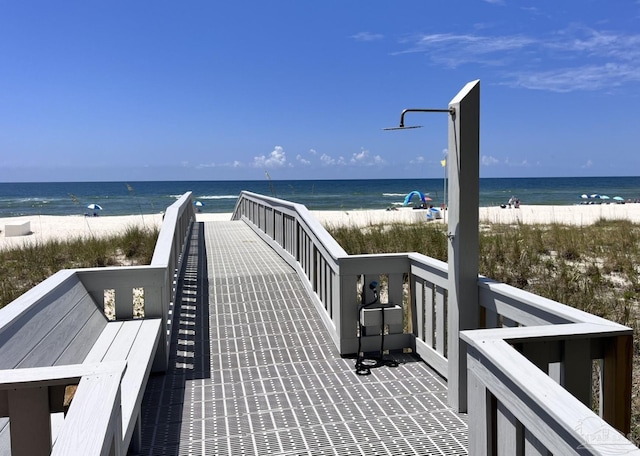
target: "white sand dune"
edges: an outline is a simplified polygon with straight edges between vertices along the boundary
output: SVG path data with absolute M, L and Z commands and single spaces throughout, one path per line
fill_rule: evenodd
M 144 215 L 86 217 L 82 216 L 28 216 L 12 218 L 0 218 L 0 249 L 32 243 L 42 243 L 52 239 L 65 239 L 81 237 L 102 236 L 123 232 L 130 226 L 160 226 L 163 214 L 146 214 Z M 640 204 L 604 204 L 594 205 L 549 206 L 543 205 L 522 205 L 518 208 L 483 207 L 479 209 L 480 223 L 518 224 L 540 224 L 555 223 L 582 226 L 592 224 L 600 219 L 615 220 L 628 220 L 640 224 Z M 443 219 L 427 222 L 426 210 L 416 210 L 409 208 L 402 208 L 396 211 L 376 210 L 331 211 L 310 211 L 324 226 L 365 226 L 371 224 L 403 222 L 408 223 L 420 222 L 429 223 L 446 223 L 447 217 L 446 212 Z M 23 236 L 5 236 L 5 225 L 29 220 L 31 227 L 31 233 Z M 198 213 L 197 221 L 231 220 L 231 213 Z

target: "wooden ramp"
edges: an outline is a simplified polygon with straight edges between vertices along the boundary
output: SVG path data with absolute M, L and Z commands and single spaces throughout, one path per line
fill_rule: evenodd
M 467 454 L 467 434 L 466 415 L 456 413 L 446 405 L 446 382 L 423 363 L 403 354 L 399 368 L 379 367 L 368 376 L 357 376 L 354 371 L 354 360 L 340 357 L 294 270 L 284 261 L 242 221 L 196 223 L 176 305 L 170 367 L 166 374 L 154 376 L 149 380 L 143 405 L 143 454 L 154 455 L 454 455 Z

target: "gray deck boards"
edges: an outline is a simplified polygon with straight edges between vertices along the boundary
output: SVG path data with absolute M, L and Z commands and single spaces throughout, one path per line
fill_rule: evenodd
M 321 455 L 458 455 L 467 453 L 466 416 L 455 413 L 446 404 L 446 382 L 424 364 L 407 356 L 398 368 L 380 367 L 369 376 L 357 376 L 353 370 L 354 360 L 340 358 L 295 272 L 242 221 L 199 223 L 188 255 L 185 273 L 181 279 L 171 351 L 170 368 L 166 374 L 153 376 L 149 381 L 143 405 L 143 455 L 240 455 L 244 454 Z

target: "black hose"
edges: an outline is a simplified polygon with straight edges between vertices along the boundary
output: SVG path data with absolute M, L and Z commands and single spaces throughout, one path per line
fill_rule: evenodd
M 376 281 L 371 283 L 370 287 L 374 294 L 374 298 L 372 302 L 364 304 L 359 307 L 358 322 L 359 327 L 358 344 L 358 349 L 355 367 L 356 375 L 371 375 L 371 369 L 383 366 L 396 367 L 400 364 L 394 360 L 385 360 L 383 356 L 384 348 L 384 339 L 385 317 L 384 307 L 379 307 L 382 314 L 381 331 L 381 343 L 380 347 L 379 358 L 375 359 L 370 359 L 364 358 L 364 353 L 361 357 L 361 343 L 363 328 L 361 318 L 363 309 L 367 308 L 377 303 L 379 298 Z

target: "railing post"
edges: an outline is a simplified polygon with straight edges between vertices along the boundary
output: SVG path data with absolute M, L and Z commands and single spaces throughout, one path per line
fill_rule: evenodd
M 624 335 L 609 339 L 605 345 L 604 364 L 602 374 L 600 411 L 602 418 L 625 435 L 629 434 L 631 425 L 631 400 L 630 402 L 632 383 L 632 365 L 633 335 Z
M 448 268 L 449 274 L 448 299 L 448 401 L 450 406 L 462 412 L 467 411 L 466 348 L 458 336 L 461 330 L 478 328 L 479 322 L 478 280 L 479 244 L 478 224 L 479 218 L 479 119 L 480 85 L 479 81 L 472 81 L 465 86 L 452 100 L 448 106 L 454 110 L 450 116 L 448 140 L 449 183 L 448 230 L 449 241 L 448 254 Z
M 16 456 L 47 455 L 51 450 L 51 433 L 48 386 L 37 386 L 30 388 L 16 388 L 8 392 L 8 406 L 10 419 L 11 453 Z

